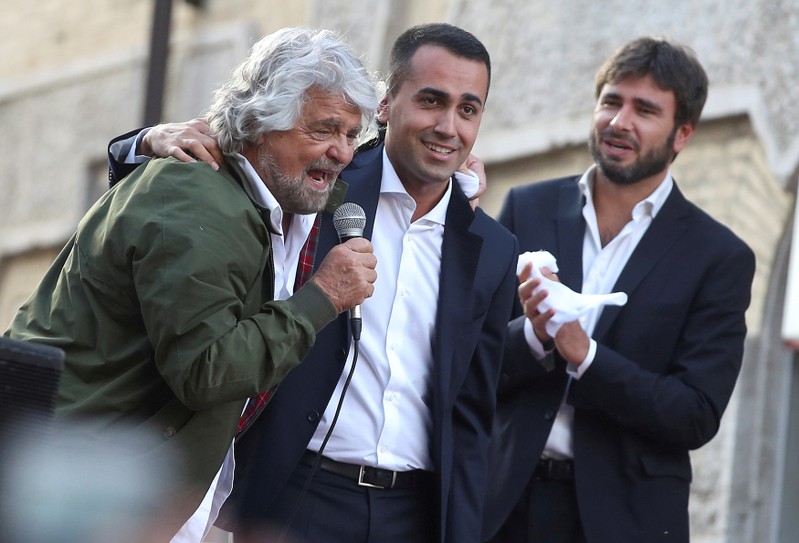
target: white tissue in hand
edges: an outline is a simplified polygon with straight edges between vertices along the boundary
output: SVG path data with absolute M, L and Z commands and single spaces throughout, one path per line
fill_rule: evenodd
M 627 294 L 620 292 L 603 295 L 584 294 L 576 292 L 561 283 L 547 278 L 540 272 L 543 267 L 554 273 L 558 271 L 557 262 L 553 255 L 547 251 L 538 251 L 534 252 L 526 252 L 519 256 L 517 268 L 518 275 L 527 263 L 533 262 L 531 277 L 537 277 L 541 279 L 541 283 L 534 292 L 544 289 L 548 291 L 548 295 L 539 305 L 539 312 L 544 312 L 552 308 L 555 312 L 552 318 L 548 321 L 546 331 L 553 338 L 563 324 L 577 320 L 596 308 L 606 305 L 616 305 L 620 306 L 626 304 Z
M 526 252 L 520 255 L 518 260 L 516 273 L 517 277 L 521 273 L 525 265 L 532 262 L 533 266 L 532 272 L 532 276 L 542 278 L 550 281 L 543 276 L 539 270 L 546 267 L 552 273 L 556 273 L 559 271 L 555 257 L 549 251 L 537 251 L 535 252 Z
M 467 170 L 468 174 L 457 170 L 453 175 L 467 198 L 471 199 L 478 191 L 480 182 L 479 177 L 473 170 Z

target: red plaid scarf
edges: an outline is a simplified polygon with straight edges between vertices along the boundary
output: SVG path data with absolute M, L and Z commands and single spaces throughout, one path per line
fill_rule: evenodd
M 316 219 L 307 239 L 301 250 L 295 280 L 294 290 L 295 292 L 309 279 L 312 274 L 315 253 L 318 243 L 319 231 L 322 214 L 321 212 L 317 214 Z M 276 388 L 276 386 L 256 396 L 250 397 L 238 424 L 237 435 L 241 434 L 248 429 L 268 403 L 272 395 Z

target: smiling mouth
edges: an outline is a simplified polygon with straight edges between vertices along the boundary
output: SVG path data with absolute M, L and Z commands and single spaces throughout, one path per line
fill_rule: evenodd
M 431 143 L 425 142 L 424 145 L 429 149 L 434 152 L 445 155 L 449 155 L 455 152 L 455 150 L 451 148 L 438 145 Z

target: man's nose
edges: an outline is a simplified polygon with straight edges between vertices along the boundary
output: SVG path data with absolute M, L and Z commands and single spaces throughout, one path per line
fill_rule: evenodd
M 338 134 L 333 140 L 327 150 L 326 155 L 329 159 L 333 160 L 342 165 L 347 165 L 352 159 L 354 155 L 354 144 L 350 138 L 345 134 Z
M 614 129 L 622 131 L 629 131 L 632 127 L 632 113 L 629 107 L 623 106 L 619 108 L 619 109 L 609 123 Z
M 441 112 L 437 119 L 435 130 L 442 135 L 449 137 L 455 137 L 457 134 L 456 127 L 456 117 L 457 113 L 454 109 L 448 108 Z

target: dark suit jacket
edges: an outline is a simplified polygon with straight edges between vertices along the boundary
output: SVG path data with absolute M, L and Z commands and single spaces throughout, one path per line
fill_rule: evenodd
M 481 511 L 485 491 L 486 459 L 495 404 L 494 398 L 507 322 L 510 316 L 515 286 L 515 265 L 518 253 L 515 238 L 479 209 L 473 213 L 465 196 L 455 184 L 447 214 L 442 253 L 440 288 L 433 356 L 432 430 L 430 445 L 437 481 L 437 505 L 441 515 L 435 541 L 461 543 L 479 540 Z M 234 493 L 225 508 L 235 508 L 241 527 L 256 526 L 264 511 L 269 509 L 300 460 L 330 399 L 344 366 L 350 342 L 347 318 L 345 314 L 318 334 L 314 346 L 304 362 L 283 381 L 264 412 L 237 444 L 237 472 Z M 383 145 L 360 153 L 341 176 L 350 185 L 346 199 L 362 206 L 367 216 L 366 238 L 371 236 L 380 189 Z M 338 239 L 329 214 L 324 214 L 315 264 L 320 262 Z
M 676 186 L 623 269 L 613 290 L 626 292 L 630 299 L 624 307 L 605 307 L 592 336 L 599 343 L 594 362 L 579 381 L 574 381 L 567 400 L 575 409 L 573 437 L 577 495 L 581 517 L 589 543 L 627 542 L 688 541 L 688 497 L 692 474 L 688 452 L 707 443 L 715 434 L 739 373 L 746 330 L 744 314 L 748 305 L 755 264 L 753 252 L 730 231 L 686 200 Z M 522 316 L 511 322 L 500 384 L 483 536 L 487 538 L 496 532 L 520 497 L 544 448 L 567 381 L 564 361 L 556 357 L 555 369 L 549 372 L 533 358 L 522 334 Z M 577 184 L 579 176 L 514 188 L 508 195 L 498 220 L 517 235 L 521 251 L 547 250 L 557 258 L 561 282 L 580 292 L 582 286 L 583 198 Z

